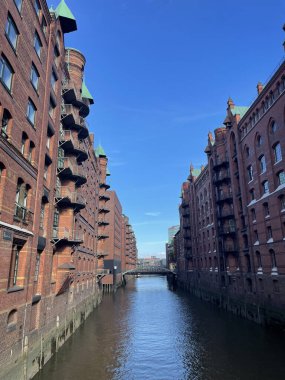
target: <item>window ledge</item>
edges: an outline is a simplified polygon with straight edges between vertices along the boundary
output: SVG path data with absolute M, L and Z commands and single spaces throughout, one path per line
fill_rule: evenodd
M 270 215 L 266 215 L 265 218 L 265 219 L 269 219 L 270 217 Z M 284 211 L 285 211 L 285 210 L 284 209 Z
M 273 243 L 273 238 L 271 238 L 267 240 L 267 243 Z
M 280 160 L 274 163 L 274 166 L 281 162 L 282 161 L 282 157 Z
M 32 128 L 36 130 L 35 125 L 31 122 L 33 121 L 29 121 L 31 120 L 26 116 L 26 118 L 29 123 L 32 127 Z
M 16 323 L 11 324 L 13 323 L 10 324 L 8 325 L 6 331 L 9 332 L 15 331 L 17 327 Z
M 20 291 L 24 290 L 24 287 L 18 286 L 14 285 L 16 286 L 14 286 L 10 288 L 8 288 L 7 293 L 11 293 Z
M 260 244 L 259 241 L 256 241 L 254 244 L 254 246 L 256 246 Z

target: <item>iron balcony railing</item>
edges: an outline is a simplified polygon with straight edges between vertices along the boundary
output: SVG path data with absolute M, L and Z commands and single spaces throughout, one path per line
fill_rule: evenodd
M 222 157 L 218 157 L 214 162 L 213 166 L 214 168 L 218 168 L 220 166 L 224 166 L 222 165 L 228 166 L 229 162 L 229 160 L 228 156 L 224 156 Z
M 110 269 L 100 268 L 99 267 L 96 271 L 96 274 L 99 275 L 105 275 L 110 274 Z
M 215 175 L 214 176 L 214 181 L 215 183 L 224 181 L 230 179 L 230 173 L 227 169 L 226 171 L 223 171 Z
M 27 209 L 27 208 L 17 203 L 15 203 L 14 218 L 16 218 L 22 221 L 27 223 L 31 221 L 31 217 L 32 215 L 31 211 Z
M 70 170 L 72 174 L 72 175 L 76 176 L 85 177 L 85 175 L 82 166 L 77 165 L 76 163 L 72 161 L 69 157 L 58 157 L 57 167 L 59 172 L 61 172 L 66 169 Z
M 53 231 L 52 236 L 54 240 L 65 240 L 73 242 L 82 242 L 83 240 L 83 233 L 81 232 L 83 231 L 70 229 L 66 227 L 53 227 Z
M 223 192 L 218 194 L 217 197 L 217 201 L 227 201 L 227 200 L 231 201 L 233 197 L 233 195 L 231 191 L 227 192 Z
M 86 201 L 84 197 L 76 191 L 72 191 L 66 186 L 62 186 L 59 188 L 57 188 L 56 193 L 56 198 L 58 199 L 67 198 L 69 199 L 71 203 L 76 203 L 84 205 L 86 205 Z

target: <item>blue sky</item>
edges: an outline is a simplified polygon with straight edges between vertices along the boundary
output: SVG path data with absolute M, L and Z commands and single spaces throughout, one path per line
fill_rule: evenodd
M 88 120 L 95 137 L 96 146 L 100 141 L 109 157 L 110 184 L 117 192 L 125 213 L 129 216 L 137 237 L 139 257 L 164 253 L 168 227 L 178 223 L 178 207 L 181 184 L 188 174 L 190 162 L 198 167 L 205 162 L 204 149 L 206 145 L 208 131 L 213 130 L 221 124 L 225 115 L 226 101 L 230 95 L 237 105 L 249 105 L 256 96 L 256 85 L 259 80 L 265 83 L 285 53 L 282 46 L 285 36 L 282 26 L 285 21 L 285 2 L 281 0 L 241 0 L 237 2 L 217 0 L 65 0 L 77 19 L 78 31 L 66 36 L 66 45 L 82 50 L 86 58 L 86 83 L 95 100 Z M 48 3 L 57 6 L 56 0 Z

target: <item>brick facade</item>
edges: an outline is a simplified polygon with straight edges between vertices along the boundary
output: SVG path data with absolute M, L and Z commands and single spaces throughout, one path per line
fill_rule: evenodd
M 228 99 L 226 116 L 223 125 L 215 130 L 214 137 L 209 132 L 206 150 L 208 165 L 196 171 L 191 165 L 189 177 L 182 187 L 182 200 L 179 208 L 180 218 L 180 232 L 175 236 L 178 277 L 179 283 L 204 299 L 210 300 L 236 313 L 261 323 L 285 323 L 285 250 L 284 246 L 285 226 L 285 167 L 284 163 L 285 153 L 285 63 L 283 62 L 264 88 L 259 82 L 257 98 L 249 108 L 236 106 L 232 99 Z
M 86 118 L 94 101 L 83 80 L 86 59 L 79 50 L 64 47 L 64 34 L 76 31 L 76 22 L 63 0 L 55 10 L 49 10 L 44 0 L 37 1 L 31 0 L 22 1 L 4 0 L 0 8 L 0 23 L 3 27 L 0 36 L 0 113 L 1 123 L 0 146 L 0 235 L 1 257 L 0 280 L 0 326 L 1 338 L 0 361 L 0 377 L 6 379 L 29 378 L 37 372 L 84 320 L 102 298 L 102 281 L 106 273 L 104 261 L 106 253 L 103 242 L 108 240 L 107 235 L 102 239 L 106 225 L 104 217 L 108 211 L 115 212 L 119 221 L 123 217 L 113 210 L 114 205 L 108 205 L 107 158 L 94 150 L 94 136 L 90 133 Z

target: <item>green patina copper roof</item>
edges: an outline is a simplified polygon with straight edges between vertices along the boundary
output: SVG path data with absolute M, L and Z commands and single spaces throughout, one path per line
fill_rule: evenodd
M 232 116 L 238 115 L 242 118 L 249 108 L 250 107 L 240 106 L 233 106 L 235 107 L 231 108 L 231 113 L 234 115 Z
M 106 172 L 106 176 L 110 176 L 111 174 L 108 168 L 107 168 Z
M 200 175 L 201 171 L 200 169 L 193 169 L 191 172 L 192 176 L 197 177 Z
M 85 81 L 83 81 L 82 84 L 82 88 L 81 92 L 82 98 L 85 98 L 89 100 L 90 102 L 90 104 L 94 104 L 94 100 L 85 83 Z
M 99 144 L 97 148 L 95 149 L 95 153 L 96 157 L 106 157 L 105 151 L 104 151 L 103 147 Z
M 75 18 L 65 2 L 65 0 L 61 0 L 61 1 L 55 10 L 56 17 L 60 19 L 62 30 L 64 33 L 68 33 L 77 30 L 77 26 Z
M 51 5 L 50 9 L 49 7 L 49 12 L 52 13 L 56 12 L 55 11 L 53 7 L 53 5 Z

